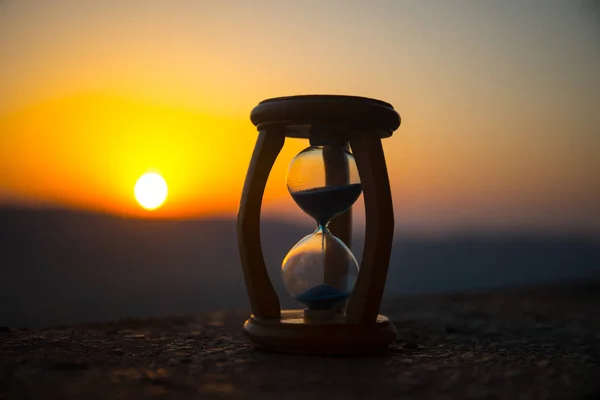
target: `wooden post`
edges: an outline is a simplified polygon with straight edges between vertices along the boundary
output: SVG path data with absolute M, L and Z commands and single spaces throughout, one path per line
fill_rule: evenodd
M 390 185 L 381 140 L 377 135 L 358 132 L 350 139 L 350 145 L 353 150 L 363 188 L 366 218 L 365 241 L 361 265 L 357 281 L 346 311 L 346 323 L 374 324 L 377 318 L 385 285 L 393 240 L 394 226 L 394 216 Z
M 324 146 L 323 153 L 327 186 L 340 186 L 349 184 L 349 166 L 347 162 L 345 151 L 346 145 L 344 146 Z M 341 279 L 347 268 L 346 261 L 334 248 L 326 248 L 325 259 L 324 283 L 329 284 L 335 287 L 339 285 Z M 351 208 L 347 212 L 334 218 L 329 225 L 329 229 L 332 234 L 344 242 L 350 248 L 352 215 Z
M 237 220 L 238 243 L 242 269 L 251 306 L 252 312 L 256 317 L 265 318 L 280 318 L 280 303 L 277 295 L 269 278 L 263 255 L 260 238 L 260 214 L 264 190 L 273 165 L 284 144 L 285 136 L 282 129 L 271 128 L 260 131 L 251 159 L 243 189 Z
M 350 173 L 348 164 L 344 153 L 338 148 L 324 148 L 324 160 L 326 176 L 326 185 L 345 185 L 349 183 Z M 348 211 L 332 220 L 329 226 L 330 231 L 350 248 L 352 235 L 352 211 L 351 207 Z M 349 149 L 347 144 L 340 149 Z

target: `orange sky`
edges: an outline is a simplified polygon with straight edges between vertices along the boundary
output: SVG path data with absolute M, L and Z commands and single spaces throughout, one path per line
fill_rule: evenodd
M 0 201 L 46 203 L 137 215 L 186 217 L 235 213 L 256 133 L 249 119 L 250 110 L 262 99 L 284 95 L 314 93 L 352 94 L 378 98 L 392 103 L 404 118 L 400 130 L 384 142 L 399 226 L 429 229 L 448 227 L 528 227 L 600 231 L 600 134 L 600 52 L 597 39 L 598 19 L 574 2 L 457 2 L 431 1 L 327 1 L 288 2 L 106 1 L 101 2 L 13 0 L 0 3 Z M 287 163 L 306 143 L 295 139 L 287 144 L 271 176 L 265 200 L 265 212 L 301 217 L 285 191 L 284 176 Z M 135 180 L 150 168 L 160 171 L 169 183 L 169 198 L 162 208 L 153 212 L 143 211 L 132 196 Z

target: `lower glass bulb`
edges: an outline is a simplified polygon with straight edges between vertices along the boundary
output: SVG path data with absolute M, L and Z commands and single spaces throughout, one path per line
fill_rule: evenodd
M 358 275 L 358 263 L 349 248 L 339 239 L 334 236 L 324 227 L 319 227 L 314 233 L 305 237 L 292 248 L 283 261 L 282 270 L 282 278 L 287 289 L 296 300 L 311 310 L 320 310 L 329 309 L 344 303 L 349 299 Z

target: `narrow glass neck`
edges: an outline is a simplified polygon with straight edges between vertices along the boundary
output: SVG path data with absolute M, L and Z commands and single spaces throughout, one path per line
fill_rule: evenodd
M 320 232 L 325 234 L 326 233 L 330 233 L 329 228 L 328 230 L 329 222 L 328 220 L 325 224 L 322 224 L 317 221 L 317 227 L 314 233 L 318 233 Z

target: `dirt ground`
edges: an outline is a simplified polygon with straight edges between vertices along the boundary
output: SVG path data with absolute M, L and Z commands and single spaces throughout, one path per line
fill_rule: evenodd
M 0 326 L 0 399 L 129 399 L 152 398 L 194 399 L 198 398 L 241 399 L 560 399 L 600 399 L 600 282 L 472 294 L 404 297 L 387 301 L 381 311 L 392 318 L 399 332 L 397 341 L 386 356 L 364 357 L 327 357 L 274 354 L 253 349 L 242 335 L 241 326 L 247 314 L 238 310 L 194 316 L 123 320 L 111 323 L 25 331 Z

